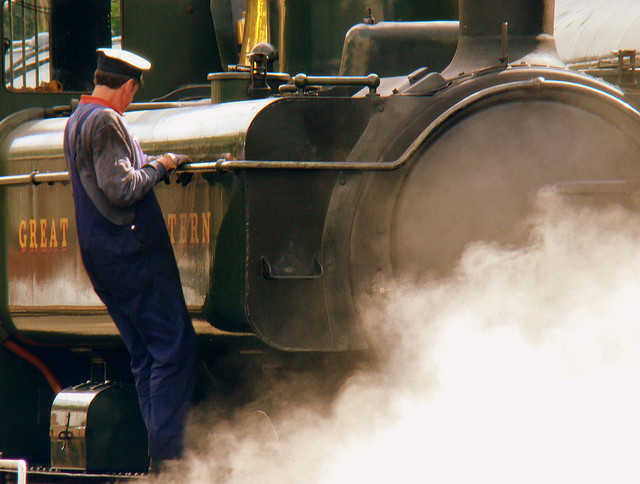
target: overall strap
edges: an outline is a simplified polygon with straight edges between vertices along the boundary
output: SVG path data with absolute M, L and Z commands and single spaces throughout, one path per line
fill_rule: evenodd
M 73 143 L 70 143 L 69 132 L 66 133 L 67 139 L 67 143 L 71 156 L 69 161 L 72 166 L 68 167 L 75 172 L 76 170 L 76 160 L 78 149 L 78 143 L 83 127 L 85 123 L 88 119 L 91 114 L 97 110 L 103 107 L 99 105 L 91 105 L 91 107 L 84 113 L 80 116 L 77 122 L 76 127 Z

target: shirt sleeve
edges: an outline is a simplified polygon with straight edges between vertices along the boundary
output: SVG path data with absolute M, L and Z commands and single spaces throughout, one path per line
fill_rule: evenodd
M 92 140 L 94 169 L 95 169 L 97 185 L 102 190 L 109 202 L 118 207 L 124 208 L 130 206 L 139 200 L 151 190 L 155 184 L 165 176 L 166 171 L 163 165 L 156 161 L 150 161 L 139 169 L 135 168 L 130 157 L 132 155 L 127 144 L 128 134 L 123 126 L 115 120 L 111 120 L 97 127 Z

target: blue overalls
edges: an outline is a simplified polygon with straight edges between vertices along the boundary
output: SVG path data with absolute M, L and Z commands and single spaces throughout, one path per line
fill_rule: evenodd
M 104 106 L 93 104 L 81 117 L 77 115 L 70 118 L 65 133 L 66 138 L 78 122 L 74 142 L 67 138 L 69 167 L 73 190 L 78 236 L 83 262 L 96 292 L 107 308 L 119 331 L 130 356 L 130 364 L 135 381 L 142 415 L 148 431 L 150 457 L 155 461 L 181 457 L 185 419 L 195 384 L 194 372 L 196 353 L 195 333 L 186 307 L 177 266 L 160 207 L 152 189 L 135 204 L 135 219 L 131 225 L 119 226 L 106 219 L 97 209 L 84 188 L 76 168 L 76 149 L 82 127 L 91 113 Z

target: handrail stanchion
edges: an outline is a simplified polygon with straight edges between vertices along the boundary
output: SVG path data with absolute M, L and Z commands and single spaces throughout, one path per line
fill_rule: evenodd
M 27 484 L 27 464 L 25 460 L 17 459 L 0 459 L 0 470 L 8 470 L 17 472 L 17 484 Z

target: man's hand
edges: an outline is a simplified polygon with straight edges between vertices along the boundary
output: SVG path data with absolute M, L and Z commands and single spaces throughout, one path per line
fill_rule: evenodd
M 174 170 L 185 163 L 191 161 L 187 155 L 181 154 L 167 153 L 157 158 L 157 161 L 161 163 L 165 168 L 167 172 Z

